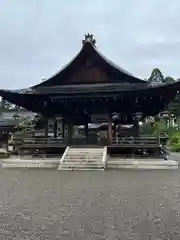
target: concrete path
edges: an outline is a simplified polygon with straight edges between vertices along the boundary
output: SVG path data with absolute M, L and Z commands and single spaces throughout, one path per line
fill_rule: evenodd
M 180 153 L 178 152 L 171 152 L 170 154 L 170 158 L 173 160 L 175 160 L 179 162 L 180 165 Z
M 1 209 L 0 226 L 0 239 L 41 239 L 50 239 L 54 240 L 59 239 L 88 239 L 104 239 L 113 240 L 117 239 L 130 240 L 148 240 L 167 239 L 180 240 L 180 171 L 167 171 L 163 170 L 157 171 L 135 171 L 125 170 L 98 172 L 62 172 L 51 170 L 17 170 L 0 169 L 0 205 Z

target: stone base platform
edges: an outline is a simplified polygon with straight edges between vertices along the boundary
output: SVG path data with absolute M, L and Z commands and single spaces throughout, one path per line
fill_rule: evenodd
M 17 158 L 13 157 L 15 158 L 6 159 L 2 160 L 1 163 L 2 168 L 46 168 L 57 169 L 59 165 L 60 161 L 60 158 L 55 159 L 57 158 L 40 159 L 23 159 Z
M 107 168 L 110 169 L 136 169 L 155 170 L 160 170 L 169 169 L 174 170 L 178 169 L 178 162 L 173 160 L 163 160 L 149 159 L 139 160 L 131 159 L 121 160 L 117 160 L 109 159 L 107 163 Z
M 173 160 L 169 160 L 165 161 L 164 160 L 146 159 L 142 160 L 128 159 L 123 160 L 111 158 L 107 160 L 106 169 L 105 167 L 106 170 L 111 169 L 134 169 L 155 170 L 167 169 L 174 170 L 178 169 L 178 162 Z M 58 169 L 60 162 L 60 158 L 53 158 L 37 159 L 39 158 L 31 159 L 21 158 L 12 157 L 14 158 L 4 159 L 1 160 L 1 164 L 2 168 L 33 168 Z M 70 169 L 68 168 L 64 170 L 73 170 L 75 171 L 77 169 Z M 84 168 L 83 170 L 90 170 L 85 168 Z

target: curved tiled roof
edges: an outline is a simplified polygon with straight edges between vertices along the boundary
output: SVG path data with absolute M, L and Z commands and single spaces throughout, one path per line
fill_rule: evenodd
M 109 69 L 112 75 L 111 78 L 115 82 L 122 82 L 125 77 L 126 81 L 126 82 L 139 83 L 144 83 L 145 81 L 135 77 L 131 74 L 125 70 L 121 68 L 114 63 L 103 55 L 91 42 L 85 42 L 78 54 L 67 64 L 58 72 L 54 75 L 45 81 L 40 83 L 40 84 L 35 85 L 34 88 L 42 86 L 49 86 L 69 84 L 67 82 L 72 72 L 78 63 L 78 60 L 82 65 L 83 61 L 85 55 L 87 61 L 89 56 L 93 56 L 96 58 L 98 58 L 98 62 L 100 62 L 104 65 L 106 65 L 106 70 Z

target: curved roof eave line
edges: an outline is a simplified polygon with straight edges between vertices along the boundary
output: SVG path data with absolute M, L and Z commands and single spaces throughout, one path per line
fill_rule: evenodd
M 32 88 L 36 88 L 47 84 L 47 82 L 51 81 L 60 74 L 67 70 L 73 63 L 73 62 L 77 60 L 80 55 L 81 57 L 81 54 L 85 49 L 87 46 L 91 48 L 95 53 L 96 54 L 105 62 L 111 67 L 115 69 L 116 71 L 120 72 L 129 77 L 133 78 L 135 81 L 136 82 L 144 83 L 147 81 L 137 78 L 127 71 L 120 67 L 116 64 L 110 60 L 105 56 L 98 50 L 97 49 L 93 44 L 89 43 L 85 43 L 82 47 L 81 49 L 69 63 L 65 65 L 56 73 L 46 80 L 45 81 L 33 86 Z
M 131 77 L 137 81 L 142 82 L 140 83 L 145 82 L 146 82 L 145 80 L 141 79 L 138 78 L 134 76 L 126 70 L 122 68 L 118 65 L 112 61 L 110 60 L 98 50 L 95 46 L 91 45 L 96 53 L 100 56 L 98 57 L 101 57 L 105 62 L 118 71 L 123 73 L 128 76 Z
M 68 69 L 67 68 L 71 66 L 72 65 L 75 60 L 76 62 L 76 60 L 79 56 L 83 50 L 84 45 L 79 52 L 74 56 L 76 57 L 73 57 L 71 61 L 70 61 L 66 64 L 57 72 L 51 76 L 51 77 L 44 81 L 38 84 L 31 87 L 32 88 L 36 88 L 41 86 L 46 85 L 47 82 L 51 81 L 57 76 L 64 71 Z
M 180 80 L 178 80 L 174 82 L 165 83 L 153 84 L 149 84 L 149 89 L 153 88 L 154 89 L 160 88 L 169 87 L 170 90 L 172 88 L 178 90 L 176 91 L 180 91 Z

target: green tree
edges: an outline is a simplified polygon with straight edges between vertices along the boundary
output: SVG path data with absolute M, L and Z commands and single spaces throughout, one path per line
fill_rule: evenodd
M 176 81 L 172 78 L 173 77 L 168 76 L 164 78 L 163 82 L 166 83 L 171 83 Z
M 1 107 L 0 107 L 2 111 L 7 112 L 15 110 L 17 111 L 21 108 L 18 106 L 16 106 L 16 105 L 9 102 L 3 98 L 2 98 L 0 102 Z
M 9 102 L 5 100 L 2 98 L 1 101 L 1 108 L 3 111 L 7 111 L 11 109 L 13 105 Z
M 149 77 L 148 81 L 151 83 L 155 84 L 162 83 L 164 80 L 163 74 L 161 72 L 158 68 L 157 68 L 153 69 L 153 70 L 150 77 Z
M 168 108 L 169 112 L 170 112 L 176 116 L 176 117 L 180 117 L 180 94 L 178 93 L 173 101 L 169 104 Z

